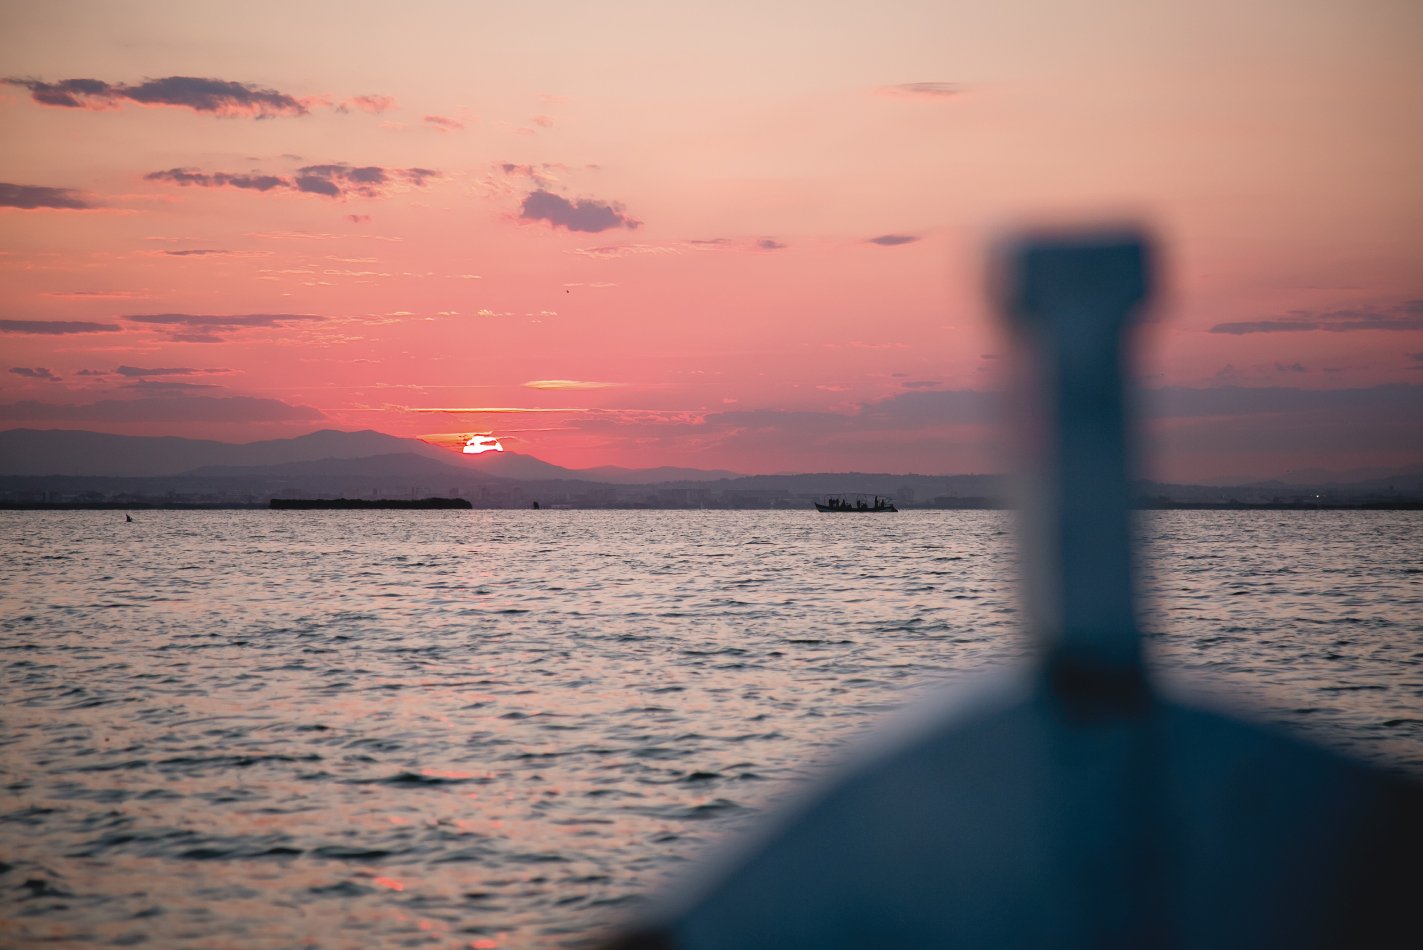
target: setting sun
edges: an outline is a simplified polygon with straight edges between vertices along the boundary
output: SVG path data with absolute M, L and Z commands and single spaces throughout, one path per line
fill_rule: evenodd
M 475 434 L 470 436 L 462 450 L 464 454 L 481 454 L 492 451 L 503 452 L 504 448 L 498 439 L 489 434 Z

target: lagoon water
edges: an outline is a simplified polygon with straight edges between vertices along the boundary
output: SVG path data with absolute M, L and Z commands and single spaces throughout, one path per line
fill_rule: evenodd
M 997 512 L 915 512 L 863 518 L 796 512 L 500 511 L 384 512 L 148 511 L 126 525 L 120 512 L 1 512 L 0 705 L 0 946 L 535 947 L 574 945 L 814 773 L 826 758 L 917 695 L 1021 661 L 1009 515 Z M 1201 683 L 1220 699 L 1358 756 L 1423 773 L 1423 512 L 1163 512 L 1142 516 L 1152 559 L 1143 579 L 1151 651 L 1166 675 Z

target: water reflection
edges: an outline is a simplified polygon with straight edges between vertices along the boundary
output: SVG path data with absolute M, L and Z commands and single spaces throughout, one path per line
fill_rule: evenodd
M 0 601 L 0 689 L 6 698 L 0 758 L 3 911 L 23 939 L 109 945 L 140 937 L 171 946 L 226 940 L 245 947 L 419 945 L 549 946 L 571 939 L 656 887 L 672 869 L 811 772 L 821 756 L 926 684 L 968 676 L 1018 656 L 1014 585 L 1001 512 L 903 513 L 888 525 L 829 523 L 813 513 L 513 512 L 310 513 L 298 521 L 262 512 L 151 513 L 138 533 L 106 533 L 102 513 L 4 513 L 7 597 Z M 1423 645 L 1417 513 L 1167 513 L 1152 516 L 1152 644 L 1167 666 L 1208 675 L 1234 696 L 1362 753 L 1423 763 L 1418 684 Z

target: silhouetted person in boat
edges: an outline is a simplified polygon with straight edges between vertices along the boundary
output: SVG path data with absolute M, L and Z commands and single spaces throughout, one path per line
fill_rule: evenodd
M 126 523 L 132 523 L 134 519 L 132 519 L 131 515 L 127 514 L 125 516 L 126 520 Z

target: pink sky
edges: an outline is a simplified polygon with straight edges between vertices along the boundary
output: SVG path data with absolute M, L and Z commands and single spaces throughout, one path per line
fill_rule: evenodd
M 983 247 L 1005 223 L 1129 214 L 1151 222 L 1166 243 L 1168 293 L 1144 347 L 1144 381 L 1158 393 L 1156 474 L 1173 480 L 1423 465 L 1423 113 L 1417 107 L 1423 8 L 1405 2 L 1293 3 L 710 4 L 79 4 L 9 5 L 0 15 L 0 118 L 7 147 L 0 156 L 0 427 L 60 427 L 244 441 L 336 427 L 418 436 L 494 432 L 508 448 L 572 467 L 677 465 L 759 472 L 798 470 L 983 471 L 999 464 L 977 393 L 994 386 L 1001 343 L 983 301 Z

